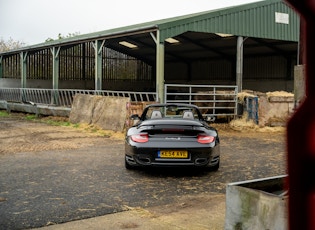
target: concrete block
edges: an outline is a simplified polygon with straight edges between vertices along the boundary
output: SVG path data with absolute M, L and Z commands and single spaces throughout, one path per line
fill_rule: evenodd
M 259 98 L 259 125 L 262 126 L 273 126 L 276 124 L 281 126 L 285 125 L 288 119 L 292 113 L 293 112 L 294 104 L 293 96 L 291 97 L 285 97 L 273 96 L 269 97 L 266 95 L 261 95 Z
M 14 111 L 28 113 L 32 114 L 50 116 L 69 117 L 71 109 L 66 107 L 58 107 L 42 104 L 38 104 L 18 103 L 4 101 L 0 101 L 0 109 L 4 109 L 8 112 Z
M 123 97 L 107 97 L 95 95 L 90 95 L 76 94 L 74 98 L 70 114 L 69 119 L 71 123 L 81 123 L 94 124 L 103 129 L 108 130 L 119 131 L 123 131 L 127 115 L 127 110 L 126 106 L 130 99 Z
M 37 109 L 36 114 L 39 115 L 39 114 L 49 116 L 65 117 L 69 117 L 71 109 L 72 108 L 64 107 L 58 107 L 46 105 L 36 105 Z
M 226 194 L 226 206 L 225 229 L 230 230 L 240 229 L 245 230 L 275 229 L 280 230 L 286 230 L 288 226 L 287 222 L 288 218 L 287 207 L 288 197 L 284 189 L 284 183 L 286 176 L 280 176 L 276 177 L 256 180 L 233 183 L 227 185 Z
M 97 99 L 101 99 L 102 97 L 101 96 L 85 95 L 80 94 L 76 94 L 74 97 L 70 114 L 69 118 L 70 122 L 75 123 L 85 123 L 90 124 L 92 119 L 93 113 L 94 104 Z
M 8 105 L 7 101 L 0 100 L 0 109 L 3 109 L 8 111 Z

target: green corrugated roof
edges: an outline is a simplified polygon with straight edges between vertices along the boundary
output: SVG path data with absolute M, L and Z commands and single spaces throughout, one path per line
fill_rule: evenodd
M 166 20 L 159 25 L 162 40 L 166 38 L 175 36 L 186 31 L 190 31 L 214 33 L 220 33 L 231 34 L 241 36 L 255 37 L 279 40 L 293 41 L 297 42 L 299 38 L 299 16 L 287 4 L 280 0 L 268 0 L 263 1 L 212 11 L 202 12 L 198 14 L 190 15 L 181 18 L 179 17 Z M 289 18 L 289 24 L 276 23 L 276 12 L 278 13 L 287 14 Z
M 151 28 L 157 28 L 160 30 L 161 40 L 189 31 L 215 33 L 221 33 L 252 37 L 266 38 L 279 40 L 298 41 L 299 37 L 299 17 L 283 0 L 267 0 L 236 6 L 208 11 L 176 17 L 148 22 L 129 26 L 82 35 L 82 38 L 88 38 L 102 36 L 112 36 L 115 34 L 121 34 L 133 31 L 143 30 Z M 275 12 L 289 14 L 289 24 L 275 23 Z
M 21 50 L 35 49 L 54 46 L 69 43 L 78 43 L 85 40 L 108 39 L 113 37 L 126 36 L 135 33 L 150 31 L 160 30 L 160 40 L 162 41 L 167 38 L 175 36 L 188 31 L 215 33 L 233 34 L 239 36 L 265 38 L 269 39 L 293 41 L 296 42 L 299 40 L 299 25 L 300 27 L 299 17 L 286 3 L 281 0 L 266 0 L 253 3 L 198 13 L 171 18 L 153 21 L 134 25 L 97 32 L 64 39 L 47 42 L 22 48 Z M 276 23 L 275 18 L 276 12 L 288 15 L 289 19 L 289 24 Z

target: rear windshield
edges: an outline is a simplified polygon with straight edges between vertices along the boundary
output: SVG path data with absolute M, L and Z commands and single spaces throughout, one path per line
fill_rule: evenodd
M 195 119 L 199 120 L 198 111 L 194 108 L 189 107 L 171 106 L 167 107 L 163 106 L 159 107 L 149 107 L 146 113 L 146 120 L 151 119 L 159 119 L 163 118 L 178 119 Z

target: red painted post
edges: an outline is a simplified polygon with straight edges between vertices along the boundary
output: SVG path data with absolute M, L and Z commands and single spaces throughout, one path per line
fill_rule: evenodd
M 287 0 L 300 14 L 302 21 L 304 19 L 303 28 L 301 28 L 304 46 L 304 56 L 306 71 L 305 81 L 306 85 L 306 98 L 302 103 L 289 121 L 287 127 L 287 146 L 288 170 L 289 178 L 288 182 L 289 196 L 289 230 L 315 230 L 315 62 L 315 0 Z

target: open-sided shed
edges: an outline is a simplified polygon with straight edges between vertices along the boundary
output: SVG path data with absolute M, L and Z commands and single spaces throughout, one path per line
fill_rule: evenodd
M 280 0 L 266 0 L 254 3 L 166 19 L 67 38 L 30 46 L 0 54 L 0 87 L 60 88 L 84 88 L 124 90 L 157 90 L 159 102 L 164 100 L 164 83 L 214 84 L 237 85 L 240 92 L 243 88 L 263 91 L 274 90 L 282 90 L 293 91 L 293 71 L 294 65 L 298 64 L 298 47 L 300 22 L 297 14 L 284 2 Z M 134 62 L 131 66 L 128 61 Z

